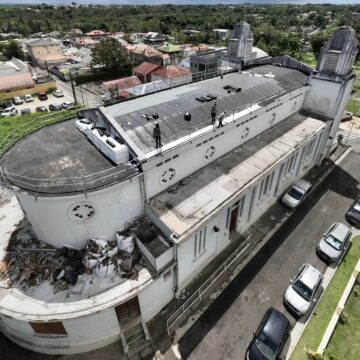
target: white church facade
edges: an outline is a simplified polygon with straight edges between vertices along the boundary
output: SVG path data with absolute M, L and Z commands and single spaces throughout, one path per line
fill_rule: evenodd
M 16 143 L 0 159 L 2 185 L 15 195 L 36 238 L 55 250 L 65 248 L 80 252 L 87 248 L 90 239 L 99 239 L 113 243 L 119 234 L 134 235 L 136 256 L 129 256 L 117 249 L 114 260 L 110 261 L 109 247 L 102 263 L 118 268 L 111 274 L 100 277 L 88 265 L 75 284 L 60 291 L 53 292 L 56 276 L 25 288 L 15 281 L 0 281 L 0 329 L 9 338 L 20 345 L 34 351 L 50 354 L 69 354 L 87 351 L 121 340 L 126 352 L 130 346 L 130 333 L 139 328 L 148 341 L 151 337 L 145 324 L 157 314 L 193 280 L 195 276 L 230 244 L 232 237 L 242 233 L 276 201 L 291 184 L 328 156 L 355 79 L 353 68 L 357 45 L 352 28 L 344 27 L 336 31 L 323 49 L 316 70 L 306 73 L 301 65 L 288 67 L 277 64 L 256 65 L 219 77 L 178 87 L 107 107 L 79 111 L 79 118 L 46 127 L 27 136 Z M 223 122 L 212 123 L 211 114 L 215 101 L 216 115 L 226 111 Z M 155 124 L 159 124 L 161 147 L 155 148 Z

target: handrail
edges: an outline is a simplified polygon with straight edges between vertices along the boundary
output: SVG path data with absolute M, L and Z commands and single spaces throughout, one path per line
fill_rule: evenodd
M 181 306 L 181 307 L 170 316 L 167 321 L 167 330 L 170 336 L 170 329 L 197 301 L 201 301 L 202 294 L 223 275 L 227 270 L 241 254 L 246 247 L 249 243 L 249 239 L 244 240 L 239 246 L 214 272 Z

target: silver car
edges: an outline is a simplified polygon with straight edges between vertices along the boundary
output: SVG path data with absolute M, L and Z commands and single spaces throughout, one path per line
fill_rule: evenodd
M 341 223 L 334 223 L 330 228 L 324 235 L 320 241 L 316 249 L 317 255 L 327 263 L 332 263 L 340 260 L 342 256 L 346 251 L 350 243 L 352 233 L 349 228 L 345 225 Z
M 306 314 L 310 308 L 311 304 L 318 289 L 321 283 L 323 277 L 321 272 L 310 264 L 305 263 L 300 269 L 294 280 L 291 280 L 291 283 L 285 292 L 283 298 L 284 304 L 288 309 L 292 313 L 297 317 L 300 317 Z
M 292 209 L 293 209 L 299 206 L 305 199 L 311 190 L 312 188 L 312 184 L 308 181 L 304 179 L 301 179 L 292 185 L 290 189 L 284 194 L 281 200 L 282 203 L 286 206 Z

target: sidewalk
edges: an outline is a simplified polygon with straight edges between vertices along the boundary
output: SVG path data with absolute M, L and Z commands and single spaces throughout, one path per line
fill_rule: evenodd
M 253 257 L 267 242 L 286 222 L 292 216 L 297 214 L 287 209 L 278 202 L 277 202 L 267 211 L 248 229 L 231 242 L 229 246 L 202 271 L 182 293 L 179 297 L 175 299 L 162 310 L 153 320 L 148 323 L 149 330 L 155 349 L 159 349 L 159 352 L 165 356 L 157 355 L 157 359 L 173 359 L 179 357 L 175 355 L 171 345 L 178 342 L 181 338 L 226 287 L 241 271 L 245 266 Z M 171 336 L 167 332 L 167 319 L 173 315 L 219 267 L 233 252 L 243 241 L 248 241 L 248 244 L 240 255 L 228 269 L 230 269 L 215 282 L 202 298 L 191 307 L 188 312 L 181 317 L 174 325 L 171 329 Z M 321 166 L 313 168 L 306 176 L 313 184 L 315 189 L 325 178 L 332 170 L 336 166 L 335 161 L 341 157 L 347 149 L 341 146 L 331 155 L 330 159 L 326 159 Z

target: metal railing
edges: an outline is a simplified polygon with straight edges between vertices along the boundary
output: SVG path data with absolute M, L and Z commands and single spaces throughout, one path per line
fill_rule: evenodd
M 76 111 L 82 108 L 82 105 L 77 105 L 71 109 L 58 112 L 50 113 L 36 117 L 31 121 L 26 123 L 11 130 L 7 135 L 0 143 L 0 156 L 7 151 L 9 147 L 14 144 L 18 140 L 34 131 L 46 126 L 62 121 L 69 119 L 76 116 Z M 26 117 L 23 117 L 24 121 L 26 121 Z
M 178 310 L 169 317 L 167 321 L 167 329 L 169 336 L 171 333 L 171 329 L 183 316 L 189 309 L 197 303 L 199 304 L 201 301 L 205 292 L 221 277 L 236 260 L 242 253 L 249 244 L 249 239 L 246 239 L 222 264 L 219 268 L 217 268 L 213 274 L 191 295 L 188 300 L 185 301 Z

